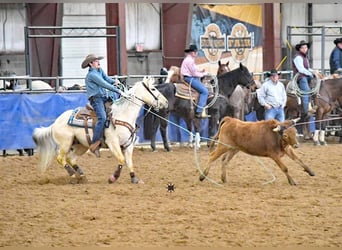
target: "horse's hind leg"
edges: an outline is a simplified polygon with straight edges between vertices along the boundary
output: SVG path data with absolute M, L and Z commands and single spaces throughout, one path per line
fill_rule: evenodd
M 87 148 L 80 144 L 76 144 L 71 147 L 71 149 L 67 155 L 67 159 L 66 157 L 67 162 L 73 169 L 75 171 L 76 179 L 74 182 L 81 183 L 87 183 L 87 179 L 82 168 L 76 164 L 76 156 L 84 154 L 87 150 Z
M 71 168 L 73 167 L 69 165 L 67 158 L 67 152 L 64 151 L 66 150 L 60 149 L 59 148 L 59 152 L 57 158 L 57 162 L 62 166 L 63 166 L 68 173 L 70 177 L 70 183 L 72 184 L 76 184 L 78 182 L 77 179 L 76 173 L 75 169 Z

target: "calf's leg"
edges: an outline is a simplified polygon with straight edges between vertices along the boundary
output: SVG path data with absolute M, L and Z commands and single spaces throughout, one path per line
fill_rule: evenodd
M 285 148 L 285 152 L 287 156 L 288 155 L 291 159 L 295 161 L 304 168 L 305 172 L 306 172 L 311 176 L 315 176 L 315 173 L 300 159 L 295 153 L 292 147 L 289 146 Z
M 199 177 L 200 181 L 203 181 L 208 174 L 210 169 L 211 165 L 210 163 L 214 162 L 217 159 L 222 155 L 227 152 L 230 148 L 224 145 L 219 142 L 218 141 L 218 145 L 215 150 L 210 152 L 209 157 L 207 164 L 207 166 L 203 172 L 203 174 Z
M 227 153 L 223 155 L 221 162 L 221 179 L 223 183 L 226 183 L 227 181 L 226 168 L 228 164 L 229 161 L 237 154 L 239 150 L 235 149 L 229 149 Z
M 285 165 L 281 160 L 280 157 L 271 157 L 276 163 L 285 174 L 287 177 L 288 181 L 290 185 L 296 185 L 295 181 L 292 178 L 288 173 L 288 169 Z

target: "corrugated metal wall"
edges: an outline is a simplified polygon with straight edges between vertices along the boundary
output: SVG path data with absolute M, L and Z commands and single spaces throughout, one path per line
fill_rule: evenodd
M 61 58 L 62 76 L 67 77 L 83 77 L 87 74 L 87 69 L 82 69 L 81 64 L 86 56 L 91 53 L 106 57 L 101 62 L 101 67 L 107 71 L 107 61 L 106 54 L 107 56 L 106 38 L 62 38 L 61 49 Z M 105 5 L 104 3 L 84 3 L 80 4 L 72 3 L 63 3 L 63 12 L 62 25 L 66 27 L 102 27 L 106 26 Z M 84 81 L 80 79 L 78 80 L 64 80 L 63 85 L 67 87 L 71 86 L 75 84 L 84 85 Z M 104 35 L 106 32 L 104 29 Z

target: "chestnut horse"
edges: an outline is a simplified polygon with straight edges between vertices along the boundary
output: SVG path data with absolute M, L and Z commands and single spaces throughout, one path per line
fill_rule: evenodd
M 324 79 L 319 82 L 319 88 L 317 96 L 315 102 L 318 107 L 315 116 L 315 130 L 313 138 L 314 145 L 327 145 L 325 138 L 325 133 L 326 127 L 328 123 L 326 120 L 331 112 L 336 108 L 342 108 L 342 78 L 333 78 L 331 79 Z M 339 124 L 342 124 L 341 120 L 339 120 Z M 341 140 L 341 134 L 340 136 L 340 142 Z

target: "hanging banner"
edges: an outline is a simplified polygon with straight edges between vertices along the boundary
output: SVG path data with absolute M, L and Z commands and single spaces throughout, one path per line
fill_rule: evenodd
M 262 5 L 195 5 L 193 11 L 192 24 L 191 39 L 190 43 L 195 44 L 200 48 L 196 62 L 200 68 L 204 68 L 212 74 L 216 74 L 219 59 L 223 63 L 229 62 L 229 66 L 232 70 L 242 63 L 252 72 L 263 72 L 262 43 Z

